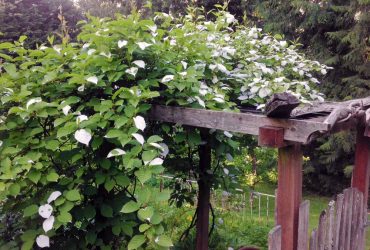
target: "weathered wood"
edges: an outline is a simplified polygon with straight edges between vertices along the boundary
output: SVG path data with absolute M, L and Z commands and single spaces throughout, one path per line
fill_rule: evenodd
M 276 225 L 269 233 L 268 238 L 268 250 L 281 250 L 282 248 L 282 230 L 280 225 Z
M 318 242 L 317 231 L 318 230 L 314 229 L 311 234 L 310 241 L 310 243 L 309 250 L 317 250 L 318 248 L 317 244 Z
M 299 215 L 298 234 L 298 242 L 297 249 L 304 249 L 304 250 L 308 249 L 309 239 L 308 231 L 309 221 L 309 212 L 310 202 L 307 200 L 300 204 L 299 211 Z
M 321 131 L 324 132 L 329 130 L 329 126 L 322 121 L 310 120 L 279 119 L 269 118 L 264 115 L 247 113 L 241 113 L 221 111 L 215 111 L 200 109 L 185 108 L 154 105 L 151 110 L 151 118 L 158 121 L 175 123 L 192 126 L 216 129 L 254 135 L 259 135 L 259 127 L 264 126 L 269 126 L 283 128 L 284 130 L 284 140 L 294 142 L 307 143 L 310 137 L 313 133 Z
M 208 238 L 209 220 L 210 198 L 210 186 L 208 181 L 208 172 L 211 167 L 211 147 L 208 141 L 208 130 L 201 129 L 201 137 L 206 143 L 199 147 L 199 168 L 200 174 L 198 181 L 198 186 L 199 190 L 198 195 L 197 212 L 196 235 L 196 250 L 208 250 Z
M 320 250 L 324 250 L 325 248 L 326 239 L 327 227 L 327 215 L 326 211 L 323 211 L 320 215 L 319 219 L 318 232 L 318 249 Z
M 267 126 L 265 126 L 259 128 L 258 144 L 259 146 L 272 147 L 278 147 L 276 148 L 282 147 L 286 145 L 286 143 L 284 143 L 284 130 L 283 128 L 279 128 Z
M 326 245 L 328 250 L 332 250 L 333 248 L 334 242 L 335 224 L 335 201 L 330 201 L 328 207 L 328 212 L 327 231 L 328 229 L 327 236 L 327 240 Z
M 370 97 L 365 97 L 367 98 L 356 99 L 348 101 L 342 102 L 316 102 L 312 104 L 308 104 L 303 106 L 298 107 L 292 111 L 291 116 L 296 118 L 298 117 L 302 117 L 314 114 L 328 115 L 335 109 L 339 107 L 347 107 L 352 106 L 355 104 L 361 104 L 364 110 L 370 107 Z
M 293 250 L 297 249 L 298 230 L 299 206 L 301 202 L 302 192 L 302 152 L 299 144 L 296 144 L 278 149 L 278 180 L 277 221 L 278 225 L 281 225 L 282 229 L 282 249 L 287 250 Z
M 265 113 L 268 117 L 285 118 L 289 118 L 291 113 L 293 109 L 299 106 L 300 102 L 297 97 L 289 93 L 285 92 L 283 93 L 278 93 L 274 94 L 271 98 L 266 104 Z
M 338 196 L 337 194 L 336 207 L 335 225 L 334 240 L 334 244 L 333 249 L 339 249 L 339 244 L 341 236 L 341 221 L 342 217 L 343 205 L 344 196 L 343 194 L 339 194 Z
M 367 206 L 368 198 L 369 181 L 370 169 L 370 138 L 364 136 L 365 128 L 359 126 L 357 132 L 356 144 L 355 159 L 355 165 L 352 174 L 352 182 L 351 186 L 358 189 L 359 191 L 363 193 L 364 197 L 363 201 Z
M 357 249 L 358 237 L 359 232 L 360 214 L 360 203 L 358 203 L 363 201 L 361 200 L 360 202 L 360 192 L 356 189 L 352 189 L 354 190 L 353 194 L 352 213 L 352 217 L 350 227 L 351 225 L 351 234 L 350 249 Z

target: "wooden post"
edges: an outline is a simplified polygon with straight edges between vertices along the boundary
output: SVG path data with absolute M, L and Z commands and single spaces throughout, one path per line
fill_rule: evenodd
M 352 175 L 352 187 L 356 188 L 364 194 L 364 199 L 363 199 L 365 207 L 367 207 L 368 201 L 369 178 L 370 168 L 370 138 L 364 135 L 365 131 L 364 127 L 359 127 L 357 133 L 356 143 L 355 160 L 355 164 Z
M 197 209 L 196 237 L 196 250 L 208 250 L 208 238 L 209 220 L 210 198 L 210 186 L 207 180 L 208 173 L 207 172 L 211 167 L 211 147 L 208 140 L 208 130 L 201 129 L 201 137 L 203 141 L 206 141 L 206 144 L 199 146 L 199 171 L 198 188 L 199 186 Z
M 298 229 L 299 211 L 302 195 L 302 153 L 300 144 L 295 144 L 287 147 L 279 148 L 278 170 L 277 215 L 277 224 L 282 226 L 282 249 L 287 250 L 297 250 Z

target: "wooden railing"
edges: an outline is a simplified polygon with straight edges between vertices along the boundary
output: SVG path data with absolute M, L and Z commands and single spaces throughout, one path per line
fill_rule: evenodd
M 367 223 L 367 207 L 364 201 L 363 193 L 354 188 L 349 188 L 344 190 L 343 194 L 338 194 L 336 201 L 331 201 L 326 209 L 320 215 L 318 227 L 313 230 L 309 236 L 308 232 L 309 220 L 309 201 L 302 202 L 299 208 L 298 242 L 297 247 L 298 250 L 354 250 L 365 250 L 365 235 Z M 277 226 L 269 232 L 269 250 L 281 250 L 281 227 Z

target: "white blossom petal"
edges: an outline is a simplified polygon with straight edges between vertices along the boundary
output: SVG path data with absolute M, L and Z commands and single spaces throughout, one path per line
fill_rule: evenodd
M 224 135 L 230 138 L 233 136 L 230 132 L 226 131 L 224 131 Z
M 27 103 L 26 105 L 26 109 L 28 109 L 30 105 L 41 102 L 42 101 L 41 97 L 37 97 L 37 98 L 30 99 Z
M 113 149 L 112 152 L 111 150 L 107 156 L 107 158 L 110 158 L 115 156 L 119 156 L 127 153 L 123 150 L 118 148 L 115 148 L 117 149 Z
M 91 76 L 85 79 L 88 80 L 86 81 L 96 84 L 98 83 L 98 78 L 95 76 Z
M 81 130 L 77 130 L 74 135 L 75 139 L 79 142 L 86 145 L 87 146 L 88 146 L 90 141 L 92 137 L 90 133 L 87 130 L 83 129 L 79 129 Z
M 85 85 L 80 85 L 82 86 L 79 86 L 77 90 L 80 92 L 83 92 L 85 89 Z
M 63 113 L 64 115 L 68 115 L 69 112 L 71 108 L 71 106 L 67 105 L 66 106 L 62 108 Z
M 223 168 L 223 172 L 227 175 L 229 175 L 229 170 L 227 168 Z
M 142 146 L 144 143 L 144 137 L 142 135 L 135 133 L 132 134 L 132 135 Z
M 125 40 L 119 40 L 118 43 L 118 47 L 121 48 L 127 45 L 128 42 Z
M 0 140 L 0 148 L 3 144 L 3 141 Z
M 157 158 L 153 159 L 152 162 L 151 160 L 149 164 L 150 166 L 157 165 L 162 165 L 163 163 L 163 159 L 159 158 Z
M 146 65 L 144 61 L 142 60 L 137 60 L 133 61 L 133 64 L 137 65 L 139 68 L 145 68 L 145 64 Z
M 53 192 L 52 192 L 47 200 L 48 204 L 55 200 L 60 196 L 61 196 L 62 193 L 59 191 L 55 191 Z
M 187 64 L 188 66 L 187 62 L 183 61 L 181 61 L 181 63 L 184 69 L 187 69 Z
M 97 51 L 94 49 L 89 49 L 87 52 L 87 53 L 89 56 L 95 53 Z
M 132 67 L 128 69 L 127 68 L 125 72 L 128 74 L 130 74 L 134 76 L 135 77 L 138 71 L 138 68 L 136 67 Z
M 82 122 L 83 121 L 88 120 L 88 117 L 85 115 L 79 115 L 76 119 L 76 123 L 78 124 Z
M 150 145 L 161 150 L 163 153 L 164 149 L 160 144 L 153 142 L 154 143 L 150 143 Z
M 134 120 L 134 121 L 136 128 L 138 128 L 140 130 L 144 131 L 144 130 L 146 126 L 145 119 L 141 116 L 137 116 L 133 118 Z
M 141 48 L 139 49 L 144 50 L 148 47 L 152 45 L 153 44 L 151 44 L 144 42 L 137 42 L 139 43 L 135 43 Z
M 51 230 L 53 226 L 55 220 L 54 216 L 50 216 L 48 219 L 44 220 L 43 225 L 43 229 L 45 232 L 45 233 Z
M 170 81 L 174 79 L 174 75 L 167 75 L 163 77 L 161 81 L 163 83 L 169 82 Z
M 37 245 L 41 248 L 48 247 L 50 247 L 50 241 L 48 236 L 44 235 L 39 235 L 36 239 L 36 241 Z
M 162 157 L 166 157 L 168 155 L 169 151 L 169 150 L 168 146 L 164 143 L 159 143 L 159 145 L 163 148 L 163 152 L 160 154 Z
M 38 210 L 39 215 L 42 217 L 47 219 L 48 218 L 51 216 L 53 209 L 51 205 L 47 204 L 40 206 Z

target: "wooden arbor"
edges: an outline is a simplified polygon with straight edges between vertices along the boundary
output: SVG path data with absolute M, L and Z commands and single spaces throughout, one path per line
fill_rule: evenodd
M 278 180 L 277 203 L 277 224 L 282 226 L 282 244 L 281 249 L 288 250 L 297 250 L 298 228 L 298 212 L 302 197 L 302 155 L 301 144 L 307 144 L 313 139 L 321 135 L 351 129 L 357 129 L 355 160 L 355 165 L 352 176 L 352 185 L 364 194 L 364 204 L 367 205 L 370 167 L 370 132 L 368 132 L 368 123 L 370 116 L 367 110 L 370 106 L 370 98 L 347 102 L 337 103 L 320 103 L 316 105 L 297 108 L 291 113 L 283 112 L 286 119 L 272 118 L 261 114 L 249 113 L 238 113 L 163 106 L 153 106 L 151 118 L 158 121 L 182 124 L 201 128 L 216 129 L 259 136 L 259 146 L 278 147 Z M 208 250 L 209 196 L 209 188 L 201 178 L 199 184 L 197 235 L 197 250 Z M 203 156 L 201 160 L 201 172 L 206 171 L 210 166 L 210 147 L 204 146 L 200 149 Z M 274 110 L 278 110 L 287 103 L 272 104 Z

